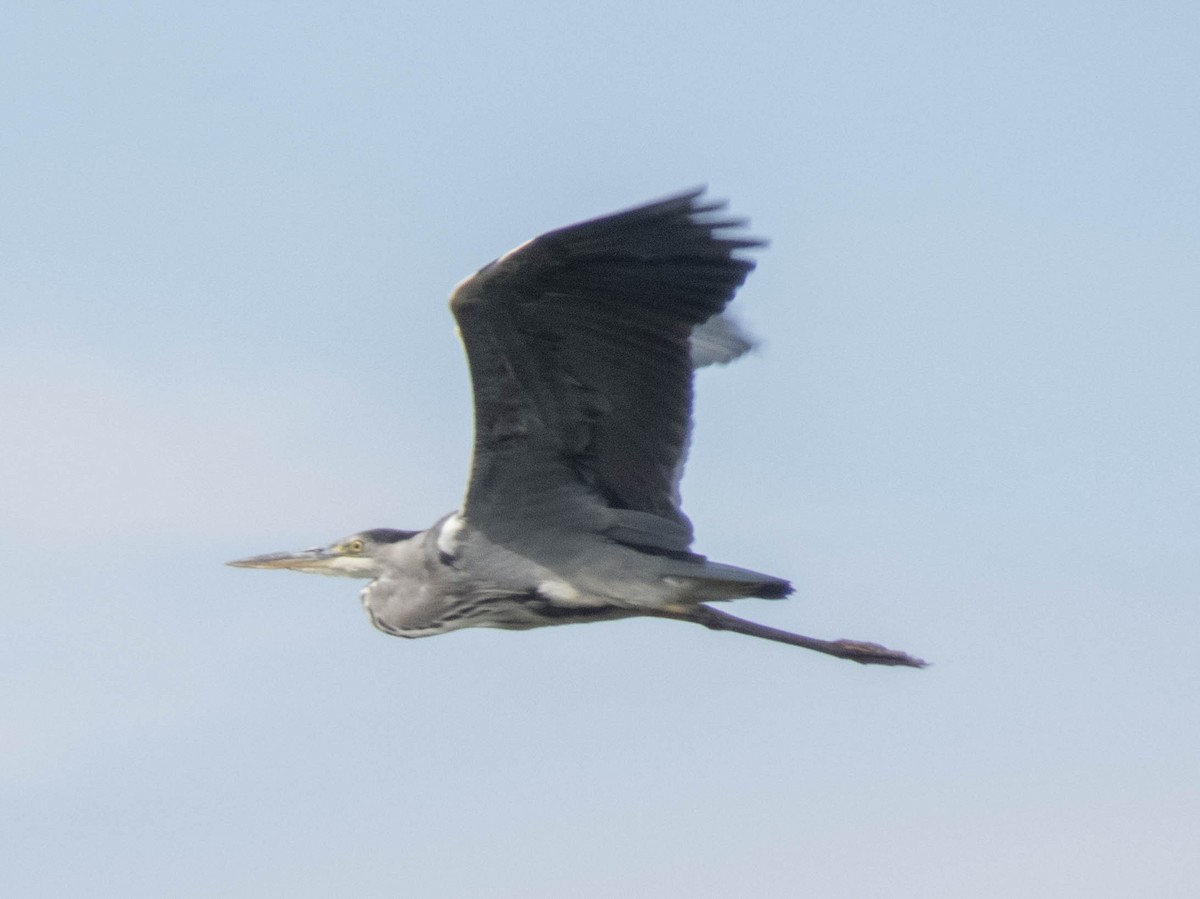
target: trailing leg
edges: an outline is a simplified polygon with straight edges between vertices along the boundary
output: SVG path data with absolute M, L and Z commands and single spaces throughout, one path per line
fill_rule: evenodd
M 828 641 L 792 633 L 745 620 L 705 605 L 675 607 L 646 613 L 651 616 L 693 622 L 714 630 L 725 630 L 801 647 L 859 663 L 924 668 L 927 663 L 904 652 L 890 649 L 874 643 L 849 640 Z

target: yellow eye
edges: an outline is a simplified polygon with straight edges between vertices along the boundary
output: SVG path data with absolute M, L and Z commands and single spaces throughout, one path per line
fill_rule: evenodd
M 346 543 L 343 547 L 344 551 L 351 554 L 357 554 L 362 552 L 365 546 L 364 541 L 360 538 L 354 538 Z

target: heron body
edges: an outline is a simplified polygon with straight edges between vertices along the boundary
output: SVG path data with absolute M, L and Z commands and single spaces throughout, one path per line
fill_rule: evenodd
M 370 529 L 323 548 L 258 556 L 229 563 L 241 567 L 280 568 L 371 579 L 360 596 L 372 623 L 387 634 L 416 638 L 479 625 L 512 630 L 642 616 L 678 619 L 802 646 L 864 663 L 921 666 L 911 656 L 869 643 L 817 640 L 743 621 L 706 604 L 745 597 L 780 599 L 793 591 L 785 579 L 707 560 L 691 550 L 693 527 L 681 508 L 679 486 L 691 432 L 693 373 L 698 366 L 732 361 L 753 345 L 724 311 L 754 265 L 738 253 L 763 244 L 738 232 L 745 222 L 720 216 L 725 204 L 703 200 L 700 190 L 546 233 L 501 257 L 458 285 L 449 301 L 470 363 L 475 410 L 475 445 L 463 507 L 423 531 Z

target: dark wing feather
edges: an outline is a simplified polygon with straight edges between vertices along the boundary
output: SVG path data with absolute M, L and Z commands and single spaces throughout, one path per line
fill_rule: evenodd
M 690 429 L 693 367 L 688 340 L 694 328 L 721 313 L 754 265 L 734 252 L 762 242 L 724 234 L 744 222 L 711 216 L 725 204 L 700 200 L 700 190 L 547 233 L 510 252 L 459 285 L 450 301 L 470 362 L 475 404 L 475 449 L 464 512 L 470 521 L 496 538 L 533 531 L 595 529 L 619 522 L 626 540 L 665 550 L 686 550 L 691 538 L 690 525 L 679 507 L 675 481 Z

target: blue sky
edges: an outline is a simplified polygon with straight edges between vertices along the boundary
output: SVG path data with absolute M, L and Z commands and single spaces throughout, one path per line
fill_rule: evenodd
M 0 557 L 6 576 L 0 611 L 0 784 L 5 896 L 581 896 L 1190 897 L 1200 876 L 1200 561 L 1200 252 L 1200 15 L 1190 3 L 529 3 L 456 4 L 8 4 L 0 14 Z M 368 526 L 424 527 L 459 502 L 470 448 L 469 386 L 444 298 L 458 279 L 536 232 L 706 182 L 772 242 L 736 304 L 763 349 L 731 368 L 700 373 L 696 438 L 683 495 L 705 554 L 795 580 L 791 601 L 739 603 L 745 616 L 817 636 L 877 639 L 934 661 L 926 672 L 862 668 L 797 650 L 667 622 L 624 622 L 514 634 L 479 630 L 416 642 L 387 638 L 367 625 L 352 582 L 225 569 L 224 559 L 324 542 Z

